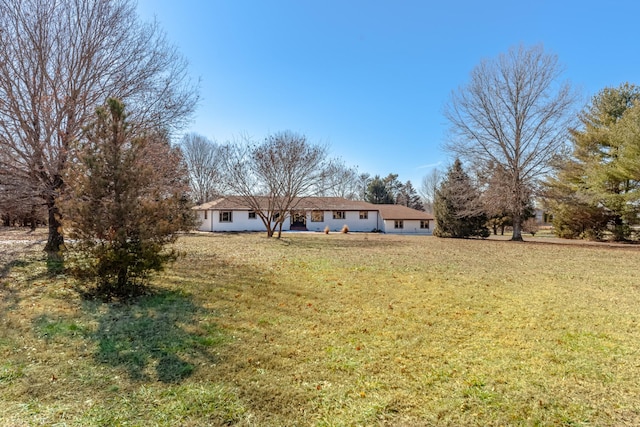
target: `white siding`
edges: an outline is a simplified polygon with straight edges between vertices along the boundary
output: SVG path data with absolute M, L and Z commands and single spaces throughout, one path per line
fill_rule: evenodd
M 333 219 L 333 211 L 324 211 L 324 221 L 320 222 L 311 222 L 311 211 L 307 211 L 306 216 L 306 226 L 309 231 L 324 231 L 325 227 L 329 227 L 331 231 L 340 231 L 345 224 L 348 226 L 350 231 L 355 232 L 371 232 L 382 227 L 377 211 L 368 211 L 368 219 L 360 219 L 360 211 L 345 211 L 346 219 Z M 267 231 L 260 217 L 249 219 L 249 211 L 239 210 L 232 211 L 232 222 L 220 222 L 220 210 L 209 210 L 207 213 L 207 219 L 204 218 L 204 211 L 198 211 L 197 215 L 200 222 L 199 231 Z M 283 231 L 289 231 L 290 227 L 290 218 L 287 218 L 283 225 Z
M 211 228 L 207 231 L 267 231 L 262 221 L 257 215 L 255 219 L 249 219 L 249 211 L 243 210 L 237 210 L 231 211 L 232 215 L 231 222 L 220 222 L 220 213 L 225 211 L 213 210 L 215 211 L 210 211 L 211 217 Z M 285 225 L 288 227 L 288 221 L 285 221 Z
M 309 231 L 324 231 L 325 227 L 329 227 L 330 231 L 340 231 L 346 224 L 351 232 L 370 232 L 378 228 L 378 211 L 368 211 L 368 219 L 360 219 L 360 211 L 345 211 L 345 219 L 333 219 L 333 211 L 324 211 L 324 222 L 311 222 L 311 212 L 307 212 L 307 222 L 306 226 Z
M 435 220 L 429 220 L 429 229 L 420 229 L 420 220 L 403 220 L 403 228 L 395 228 L 395 220 L 384 220 L 384 228 L 382 231 L 389 234 L 412 234 L 431 235 L 433 231 L 435 224 Z
M 198 230 L 201 231 L 212 231 L 211 224 L 211 212 L 209 211 L 197 211 L 197 222 L 199 222 Z M 207 212 L 206 214 L 207 218 L 205 220 L 205 212 Z
M 370 232 L 377 230 L 391 234 L 410 234 L 431 235 L 435 226 L 435 220 L 429 220 L 429 229 L 420 229 L 420 220 L 403 220 L 403 229 L 394 228 L 395 220 L 382 220 L 377 211 L 368 211 L 368 219 L 360 219 L 360 211 L 345 211 L 346 219 L 333 219 L 333 210 L 324 211 L 324 222 L 311 222 L 311 211 L 306 212 L 306 226 L 309 231 L 323 232 L 327 225 L 332 232 L 340 231 L 345 224 L 349 227 L 350 232 Z M 200 222 L 199 231 L 267 231 L 260 217 L 249 219 L 249 210 L 232 210 L 232 222 L 220 222 L 220 210 L 208 210 L 206 220 L 204 211 L 197 211 L 197 218 Z M 282 231 L 290 231 L 290 218 L 287 218 L 283 225 Z

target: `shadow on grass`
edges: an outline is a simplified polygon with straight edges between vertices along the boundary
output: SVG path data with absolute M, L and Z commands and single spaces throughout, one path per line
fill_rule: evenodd
M 41 244 L 41 242 L 35 242 L 25 245 L 17 245 L 9 250 L 0 247 L 0 262 L 3 262 L 0 266 L 0 279 L 7 277 L 14 268 L 20 268 L 28 266 L 36 261 L 35 257 L 27 255 L 28 254 Z
M 14 286 L 9 285 L 10 281 L 5 284 L 2 280 L 9 276 L 14 269 L 21 269 L 25 270 L 37 262 L 33 259 L 24 259 L 12 258 L 13 253 L 9 253 L 4 256 L 5 263 L 0 264 L 0 319 L 4 319 L 8 312 L 15 310 L 19 305 L 21 298 L 21 293 L 19 289 Z
M 196 368 L 195 363 L 204 359 L 211 364 L 215 358 L 211 353 L 211 349 L 225 342 L 225 337 L 213 323 L 207 325 L 205 309 L 196 305 L 190 297 L 181 292 L 164 290 L 153 294 L 137 298 L 133 304 L 107 304 L 94 301 L 86 301 L 85 308 L 97 317 L 98 327 L 90 336 L 97 344 L 95 358 L 98 362 L 124 369 L 132 380 L 139 381 L 157 380 L 166 383 L 178 383 L 191 375 Z
M 94 361 L 123 371 L 131 381 L 149 382 L 158 381 L 163 383 L 178 384 L 193 374 L 198 366 L 219 363 L 217 352 L 229 339 L 217 326 L 210 311 L 196 304 L 191 296 L 179 290 L 159 290 L 147 287 L 149 294 L 133 299 L 126 303 L 108 303 L 95 299 L 83 299 L 82 309 L 69 314 L 44 313 L 32 318 L 33 331 L 37 339 L 47 343 L 64 344 L 76 349 L 79 342 L 95 342 Z M 7 300 L 0 306 L 19 301 L 19 295 L 13 295 L 11 301 Z
M 52 276 L 64 273 L 65 269 L 64 260 L 64 255 L 60 252 L 47 252 L 46 266 L 48 274 Z
M 0 267 L 0 278 L 4 278 L 10 273 L 13 268 L 20 267 L 25 267 L 29 265 L 32 261 L 28 261 L 17 259 L 15 259 L 8 262 L 1 266 Z

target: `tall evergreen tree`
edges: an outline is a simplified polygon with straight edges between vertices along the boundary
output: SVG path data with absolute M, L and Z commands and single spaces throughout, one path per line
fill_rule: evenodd
M 129 126 L 125 118 L 124 106 L 120 101 L 110 98 L 106 105 L 97 110 L 97 118 L 88 128 L 74 149 L 75 156 L 65 178 L 68 190 L 62 204 L 65 228 L 76 242 L 70 248 L 79 258 L 89 260 L 81 270 L 98 279 L 100 292 L 125 296 L 135 292 L 152 271 L 161 270 L 165 263 L 177 257 L 174 249 L 167 250 L 166 245 L 176 240 L 178 232 L 191 229 L 195 223 L 188 200 L 188 173 L 177 150 L 172 149 L 166 139 L 156 132 Z
M 449 169 L 445 178 L 437 189 L 434 207 L 434 212 L 436 219 L 436 227 L 433 235 L 440 237 L 467 238 L 476 236 L 481 237 L 487 237 L 489 232 L 486 226 L 486 216 L 483 212 L 478 190 L 473 184 L 470 178 L 463 168 L 460 160 L 456 159 L 454 163 Z
M 403 187 L 403 183 L 398 179 L 398 174 L 389 173 L 383 180 L 383 181 L 390 196 L 393 201 L 390 203 L 397 204 L 397 200 Z
M 640 189 L 640 176 L 637 165 L 638 157 L 634 155 L 640 143 L 640 87 L 626 83 L 617 88 L 606 88 L 596 95 L 580 117 L 582 128 L 571 131 L 572 154 L 559 162 L 555 176 L 547 180 L 547 199 L 553 213 L 556 231 L 566 237 L 582 236 L 600 238 L 607 229 L 611 232 L 614 240 L 623 240 L 628 238 L 640 212 L 637 202 Z
M 367 189 L 365 201 L 375 204 L 393 204 L 394 200 L 393 196 L 390 192 L 388 187 L 384 180 L 377 174 L 373 179 L 371 179 L 367 187 Z
M 407 181 L 399 190 L 398 195 L 396 198 L 396 204 L 402 205 L 413 209 L 420 210 L 424 210 L 421 198 L 412 184 L 411 181 Z

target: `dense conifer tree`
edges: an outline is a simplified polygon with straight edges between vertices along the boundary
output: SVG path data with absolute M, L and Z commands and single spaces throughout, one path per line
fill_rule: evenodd
M 436 227 L 433 234 L 439 237 L 463 238 L 472 237 L 487 237 L 489 233 L 486 223 L 486 216 L 483 212 L 478 190 L 474 186 L 469 176 L 464 170 L 459 159 L 456 159 L 454 163 L 449 169 L 444 179 L 437 189 L 434 207 L 434 212 L 436 219 Z
M 563 237 L 581 237 L 601 238 L 607 230 L 615 240 L 624 240 L 629 237 L 633 226 L 638 222 L 639 207 L 640 177 L 637 154 L 640 146 L 640 88 L 630 84 L 624 84 L 617 88 L 605 88 L 593 98 L 591 103 L 580 116 L 582 127 L 571 132 L 572 154 L 558 162 L 555 175 L 547 180 L 547 201 L 553 213 L 556 232 Z
M 172 149 L 163 135 L 157 132 L 129 125 L 125 119 L 124 105 L 116 99 L 109 99 L 106 105 L 97 110 L 97 118 L 86 130 L 74 150 L 75 155 L 65 178 L 68 190 L 62 204 L 65 230 L 75 242 L 70 247 L 72 254 L 85 261 L 79 271 L 98 279 L 100 292 L 127 296 L 136 292 L 151 272 L 161 270 L 165 263 L 175 258 L 177 254 L 173 249 L 167 250 L 166 245 L 175 241 L 178 232 L 191 229 L 194 223 L 188 199 L 188 173 L 177 150 Z
M 402 185 L 398 192 L 396 199 L 396 204 L 402 205 L 413 209 L 420 210 L 424 210 L 424 207 L 421 198 L 416 190 L 412 185 L 411 181 L 407 181 L 406 183 Z
M 389 190 L 389 188 L 385 181 L 378 174 L 368 183 L 365 201 L 375 204 L 394 204 L 394 198 L 392 194 Z

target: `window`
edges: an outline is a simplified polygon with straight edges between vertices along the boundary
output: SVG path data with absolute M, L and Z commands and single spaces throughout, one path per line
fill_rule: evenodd
M 394 228 L 397 229 L 402 229 L 403 227 L 403 221 L 401 220 L 395 220 L 394 223 Z
M 346 217 L 345 211 L 333 211 L 333 219 L 344 220 Z
M 208 212 L 206 209 L 204 212 L 204 219 L 207 220 L 208 218 Z
M 324 212 L 322 211 L 312 211 L 311 214 L 311 222 L 324 222 Z
M 221 211 L 219 215 L 219 222 L 232 222 L 232 212 L 230 211 Z
M 256 212 L 254 211 L 249 211 L 248 214 L 248 219 L 256 219 Z
M 421 220 L 420 223 L 420 228 L 423 229 L 429 229 L 429 221 L 427 220 Z
M 364 220 L 368 219 L 368 211 L 360 211 L 359 215 L 359 219 Z

